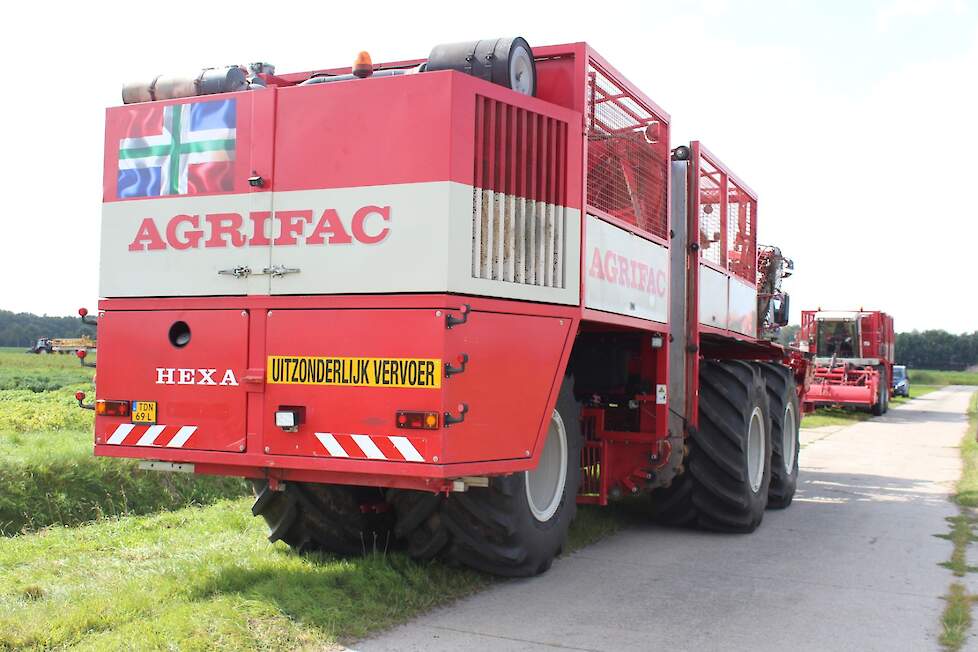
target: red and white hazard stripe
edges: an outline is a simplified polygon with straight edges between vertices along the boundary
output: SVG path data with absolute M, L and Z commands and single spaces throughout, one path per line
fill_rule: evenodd
M 418 462 L 426 462 L 425 458 L 411 439 L 403 436 L 377 436 L 358 434 L 323 433 L 318 432 L 314 434 L 330 456 L 338 458 L 348 458 L 378 460 Z
M 197 430 L 197 426 L 187 426 L 171 427 L 164 425 L 140 425 L 128 423 L 119 425 L 104 442 L 109 445 L 131 445 L 149 447 L 156 447 L 179 448 L 183 447 Z

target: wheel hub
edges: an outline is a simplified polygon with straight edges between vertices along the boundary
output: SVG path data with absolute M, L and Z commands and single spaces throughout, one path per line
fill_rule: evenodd
M 526 471 L 525 483 L 528 505 L 535 519 L 541 522 L 547 522 L 556 513 L 563 495 L 567 473 L 567 439 L 565 427 L 559 414 L 555 409 L 548 431 L 538 466 L 534 470 Z
M 750 415 L 747 445 L 748 479 L 752 492 L 756 493 L 759 489 L 763 479 L 765 454 L 765 426 L 762 412 L 759 407 L 755 407 Z
M 789 401 L 785 409 L 782 432 L 782 456 L 786 473 L 790 474 L 794 466 L 797 451 L 796 428 L 796 417 L 793 403 Z

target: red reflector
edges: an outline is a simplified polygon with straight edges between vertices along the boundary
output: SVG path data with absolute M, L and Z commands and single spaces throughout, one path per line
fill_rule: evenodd
M 97 415 L 102 416 L 114 416 L 125 417 L 130 415 L 130 403 L 127 401 L 97 400 L 95 406 Z
M 438 412 L 397 411 L 396 416 L 396 424 L 398 428 L 434 430 L 439 428 L 440 419 Z

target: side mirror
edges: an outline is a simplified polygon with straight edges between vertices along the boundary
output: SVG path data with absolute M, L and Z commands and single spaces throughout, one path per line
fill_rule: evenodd
M 775 307 L 773 313 L 773 322 L 778 326 L 784 327 L 788 325 L 789 321 L 789 295 L 785 293 L 781 296 L 780 300 Z

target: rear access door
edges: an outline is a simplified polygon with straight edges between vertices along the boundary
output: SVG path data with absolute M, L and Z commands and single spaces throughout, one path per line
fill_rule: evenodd
M 97 399 L 128 402 L 130 409 L 122 416 L 96 416 L 96 443 L 117 446 L 234 452 L 244 452 L 246 445 L 246 388 L 243 379 L 247 365 L 249 314 L 240 310 L 163 310 L 159 311 L 107 311 L 100 317 Z
M 108 298 L 268 294 L 272 242 L 276 237 L 272 215 L 272 174 L 275 89 L 128 105 L 107 109 L 106 117 L 103 200 L 100 264 L 100 296 Z

